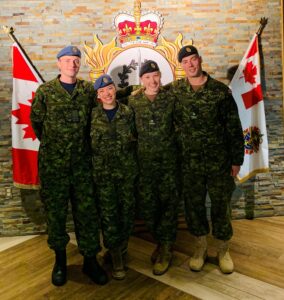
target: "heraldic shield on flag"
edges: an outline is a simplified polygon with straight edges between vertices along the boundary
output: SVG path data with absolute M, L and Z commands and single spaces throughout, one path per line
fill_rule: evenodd
M 12 149 L 13 171 L 13 177 L 14 185 L 21 188 L 33 189 L 37 189 L 39 185 L 38 170 L 37 161 L 38 157 L 39 141 L 36 137 L 32 127 L 30 119 L 31 105 L 37 87 L 43 82 L 17 43 L 14 43 L 12 47 L 13 67 L 13 84 L 12 107 Z
M 266 122 L 264 104 L 261 85 L 259 54 L 258 41 L 258 35 L 255 34 L 232 80 L 230 85 L 233 95 L 238 107 L 239 114 L 241 121 L 244 135 L 245 147 L 245 153 L 244 162 L 238 176 L 239 180 L 241 183 L 259 173 L 269 172 L 268 140 L 267 135 Z

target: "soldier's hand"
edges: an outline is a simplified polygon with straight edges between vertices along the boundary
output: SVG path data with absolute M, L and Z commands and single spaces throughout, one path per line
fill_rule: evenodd
M 238 174 L 240 170 L 240 166 L 236 165 L 232 165 L 231 174 L 231 176 L 236 177 L 234 176 L 238 176 L 236 175 Z

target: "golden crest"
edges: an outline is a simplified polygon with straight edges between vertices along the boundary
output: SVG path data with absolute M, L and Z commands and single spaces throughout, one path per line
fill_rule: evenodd
M 186 47 L 185 50 L 190 53 L 191 52 L 191 48 L 190 47 Z
M 72 53 L 76 54 L 77 52 L 78 54 L 78 50 L 79 51 L 77 47 L 73 47 L 72 49 Z
M 103 44 L 97 35 L 94 35 L 93 39 L 94 43 L 94 47 L 89 46 L 85 41 L 84 47 L 85 57 L 85 61 L 91 68 L 90 74 L 91 80 L 95 81 L 101 75 L 108 72 L 112 62 L 120 56 L 122 57 L 126 51 L 136 48 L 136 45 L 144 51 L 145 50 L 151 49 L 155 52 L 163 56 L 167 61 L 176 79 L 183 78 L 185 74 L 183 70 L 178 62 L 177 57 L 180 50 L 183 46 L 183 35 L 179 33 L 174 42 L 167 41 L 163 36 L 159 35 L 162 26 L 162 22 L 160 27 L 158 26 L 155 34 L 157 39 L 160 36 L 160 42 L 156 41 L 152 44 L 145 44 L 145 40 L 139 39 L 135 41 L 135 44 L 131 43 L 128 44 L 121 42 L 120 47 L 115 36 L 109 43 Z M 146 12 L 141 13 L 141 1 L 136 0 L 134 3 L 134 20 L 136 25 L 135 28 L 129 28 L 125 31 L 129 36 L 130 30 L 135 30 L 140 32 L 139 36 L 141 35 L 143 30 L 148 32 L 151 28 L 142 27 L 142 25 L 140 18 Z M 190 40 L 184 43 L 192 45 L 194 41 Z M 156 65 L 150 67 L 157 69 Z M 188 46 L 188 52 L 192 51 Z M 116 17 L 115 21 L 120 21 Z M 132 34 L 132 36 L 137 36 L 137 34 Z
M 153 63 L 151 63 L 151 67 L 154 69 L 156 69 L 156 65 Z
M 104 77 L 103 80 L 104 83 L 108 83 L 109 82 L 108 78 Z

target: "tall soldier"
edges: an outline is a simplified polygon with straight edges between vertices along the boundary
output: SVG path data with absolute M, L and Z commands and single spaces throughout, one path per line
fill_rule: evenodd
M 202 70 L 202 59 L 194 46 L 188 45 L 180 49 L 178 56 L 178 60 L 186 73 L 186 77 L 171 84 L 177 100 L 176 105 L 176 119 L 179 138 L 182 149 L 183 195 L 185 206 L 186 218 L 189 230 L 195 237 L 196 241 L 195 251 L 189 263 L 191 270 L 198 271 L 202 269 L 207 252 L 207 245 L 206 236 L 209 232 L 205 203 L 207 191 L 211 200 L 211 211 L 212 233 L 219 243 L 218 255 L 220 268 L 223 273 L 229 273 L 233 272 L 234 265 L 229 253 L 228 243 L 233 233 L 231 223 L 231 208 L 230 204 L 232 193 L 235 188 L 234 178 L 238 173 L 243 162 L 244 152 L 244 145 L 242 129 L 238 114 L 237 107 L 229 89 L 226 85 L 214 79 L 208 74 Z
M 135 116 L 135 120 L 138 142 L 138 159 L 140 171 L 139 176 L 139 189 L 140 195 L 139 199 L 142 211 L 142 215 L 147 226 L 152 234 L 158 245 L 152 255 L 151 259 L 154 264 L 153 273 L 156 275 L 162 275 L 167 271 L 170 265 L 172 257 L 172 246 L 176 239 L 177 223 L 177 211 L 178 201 L 176 185 L 176 172 L 177 170 L 175 133 L 174 126 L 174 97 L 170 97 L 168 93 L 161 86 L 161 74 L 157 63 L 151 60 L 147 60 L 142 66 L 140 72 L 140 79 L 145 88 L 143 92 L 141 91 L 129 97 L 128 105 L 134 110 Z
M 99 77 L 95 82 L 94 87 L 97 91 L 98 97 L 101 103 L 93 110 L 91 124 L 91 139 L 93 162 L 93 176 L 95 181 L 99 212 L 101 223 L 104 244 L 109 250 L 113 266 L 112 273 L 113 278 L 118 279 L 124 279 L 126 274 L 123 256 L 127 250 L 128 240 L 134 224 L 135 206 L 134 190 L 136 178 L 138 173 L 135 149 L 134 126 L 134 115 L 132 110 L 125 105 L 116 101 L 116 88 L 112 79 L 109 75 L 106 74 Z
M 99 284 L 105 284 L 108 280 L 106 273 L 99 265 L 96 259 L 96 255 L 100 249 L 98 225 L 98 217 L 94 199 L 90 148 L 89 141 L 90 119 L 92 107 L 96 96 L 91 83 L 77 78 L 80 66 L 81 51 L 76 47 L 68 45 L 57 54 L 57 63 L 60 73 L 58 77 L 40 86 L 37 91 L 32 106 L 31 117 L 32 125 L 37 137 L 40 141 L 39 158 L 38 158 L 41 187 L 41 196 L 45 209 L 47 219 L 48 239 L 48 244 L 55 252 L 55 263 L 52 273 L 52 283 L 57 286 L 64 285 L 66 281 L 66 246 L 69 240 L 69 236 L 66 231 L 66 222 L 69 199 L 71 203 L 76 236 L 80 252 L 84 257 L 83 272 L 89 276 L 93 281 Z

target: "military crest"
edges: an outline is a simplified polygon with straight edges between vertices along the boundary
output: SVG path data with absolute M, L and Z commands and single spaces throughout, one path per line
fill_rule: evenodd
M 185 74 L 177 60 L 177 55 L 182 46 L 183 35 L 179 33 L 174 42 L 170 42 L 160 35 L 164 22 L 162 15 L 156 11 L 141 11 L 141 1 L 134 1 L 134 2 L 134 8 L 133 12 L 119 12 L 114 18 L 113 24 L 117 34 L 108 44 L 103 45 L 97 35 L 94 35 L 94 48 L 85 43 L 84 48 L 86 64 L 91 67 L 90 76 L 94 82 L 101 74 L 108 73 L 113 79 L 116 85 L 122 88 L 131 85 L 140 84 L 139 72 L 142 64 L 148 60 L 154 60 L 159 66 L 162 75 L 162 85 L 179 78 L 183 78 Z M 186 42 L 186 44 L 192 44 L 192 40 Z M 159 45 L 159 38 L 161 42 Z

